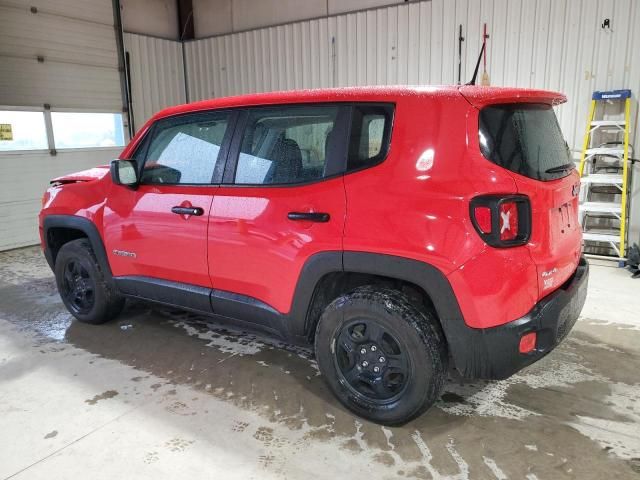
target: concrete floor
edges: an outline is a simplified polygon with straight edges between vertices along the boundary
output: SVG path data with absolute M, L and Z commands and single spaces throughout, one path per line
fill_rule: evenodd
M 218 478 L 222 479 L 377 478 L 581 479 L 640 478 L 640 280 L 632 280 L 624 269 L 593 265 L 588 301 L 582 317 L 565 343 L 542 361 L 506 381 L 466 383 L 450 380 L 441 401 L 431 411 L 401 428 L 385 428 L 356 418 L 342 408 L 325 388 L 309 351 L 289 348 L 269 339 L 208 325 L 198 316 L 142 304 L 133 304 L 116 320 L 99 328 L 74 322 L 61 304 L 51 274 L 37 247 L 0 253 L 0 479 L 115 478 Z

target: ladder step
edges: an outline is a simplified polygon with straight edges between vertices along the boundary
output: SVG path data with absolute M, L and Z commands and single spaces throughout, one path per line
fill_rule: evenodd
M 595 233 L 583 232 L 583 240 L 589 241 L 612 242 L 618 244 L 620 243 L 620 236 L 617 234 L 611 234 Z
M 597 120 L 591 122 L 592 127 L 593 126 L 618 126 L 622 127 L 626 125 L 626 122 L 623 120 Z
M 614 147 L 615 148 L 599 147 L 591 148 L 586 150 L 585 152 L 587 156 L 594 155 L 610 155 L 617 156 L 621 158 L 624 154 L 624 148 Z
M 618 185 L 622 185 L 623 181 L 622 175 L 614 174 L 589 174 L 581 178 L 581 182 L 585 184 L 597 184 Z
M 580 212 L 607 213 L 609 214 L 620 215 L 621 211 L 621 205 L 619 204 L 607 202 L 585 202 L 579 206 Z

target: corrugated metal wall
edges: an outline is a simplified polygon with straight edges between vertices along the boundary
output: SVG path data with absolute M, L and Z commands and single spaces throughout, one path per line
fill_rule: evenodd
M 129 55 L 134 125 L 137 130 L 156 112 L 168 106 L 179 104 L 186 102 L 182 44 L 178 42 L 141 35 L 126 33 L 125 38 L 125 48 Z
M 488 23 L 488 68 L 493 85 L 546 88 L 565 92 L 569 98 L 568 104 L 558 109 L 560 121 L 570 146 L 580 148 L 591 92 L 595 89 L 630 87 L 636 96 L 640 87 L 640 62 L 636 61 L 640 47 L 640 31 L 631 27 L 640 24 L 640 2 L 632 0 L 434 0 L 407 4 L 198 40 L 186 44 L 187 83 L 191 100 L 270 90 L 373 84 L 449 84 L 457 81 L 457 25 L 463 24 L 463 82 L 470 77 L 481 45 L 482 23 Z M 603 18 L 611 18 L 612 31 L 600 29 Z

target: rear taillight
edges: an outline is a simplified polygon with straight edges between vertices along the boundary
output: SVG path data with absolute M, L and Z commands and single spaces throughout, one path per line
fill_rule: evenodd
M 499 207 L 499 225 L 500 241 L 509 241 L 517 238 L 519 226 L 518 223 L 519 216 L 518 215 L 518 210 L 516 202 L 510 201 L 501 203 Z
M 496 247 L 509 247 L 523 245 L 528 242 L 531 231 L 531 209 L 528 197 L 523 195 L 485 195 L 474 198 L 471 202 L 470 207 L 471 220 L 478 233 L 487 244 Z
M 491 208 L 484 206 L 477 206 L 474 211 L 474 218 L 477 224 L 477 226 L 481 231 L 483 233 L 487 234 L 491 232 L 492 226 L 492 222 L 491 215 L 492 217 Z

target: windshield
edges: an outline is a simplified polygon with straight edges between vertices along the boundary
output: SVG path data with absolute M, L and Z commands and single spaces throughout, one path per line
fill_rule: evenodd
M 561 178 L 569 174 L 574 167 L 567 145 L 563 137 L 552 106 L 545 104 L 505 104 L 486 107 L 481 110 L 479 124 L 479 139 L 481 152 L 488 160 L 513 172 L 535 179 L 545 181 Z

